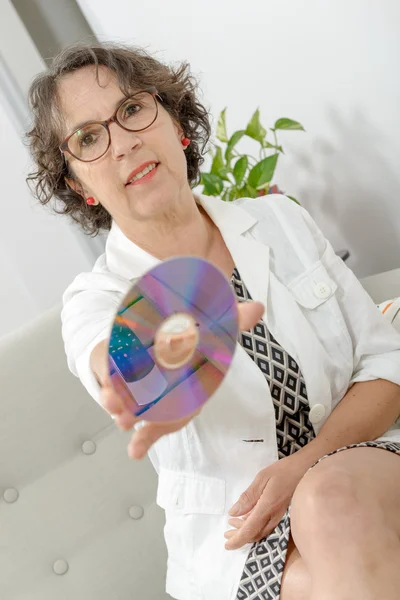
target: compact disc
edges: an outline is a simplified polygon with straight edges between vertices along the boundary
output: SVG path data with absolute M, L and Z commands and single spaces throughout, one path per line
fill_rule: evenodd
M 238 333 L 238 316 L 236 300 L 231 285 L 223 273 L 209 262 L 196 257 L 177 257 L 162 262 L 142 276 L 127 293 L 119 307 L 112 326 L 108 349 L 109 373 L 113 387 L 122 397 L 133 414 L 147 421 L 167 421 L 179 419 L 194 412 L 204 404 L 220 385 L 230 366 L 235 350 Z

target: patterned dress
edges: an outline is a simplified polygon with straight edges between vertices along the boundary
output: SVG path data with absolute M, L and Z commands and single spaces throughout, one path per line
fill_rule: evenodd
M 261 319 L 258 324 L 249 332 L 241 333 L 239 341 L 248 354 L 259 367 L 267 379 L 275 409 L 277 441 L 279 459 L 291 455 L 311 441 L 315 436 L 309 417 L 309 407 L 305 381 L 297 363 L 280 345 L 273 337 Z M 290 509 L 289 507 L 280 522 L 272 533 L 258 542 L 254 543 L 247 558 L 237 594 L 237 600 L 279 600 L 282 578 L 290 535 Z M 350 448 L 361 446 L 381 447 L 400 455 L 400 444 L 395 443 L 371 441 L 347 446 L 320 458 L 315 464 L 332 454 Z M 232 275 L 231 282 L 239 302 L 252 299 L 243 282 L 236 267 Z

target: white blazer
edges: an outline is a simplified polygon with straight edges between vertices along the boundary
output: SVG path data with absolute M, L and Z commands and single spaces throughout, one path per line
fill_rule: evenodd
M 400 384 L 400 335 L 384 318 L 352 272 L 335 253 L 310 216 L 305 210 L 284 196 L 272 195 L 253 199 L 243 199 L 230 203 L 204 196 L 196 197 L 219 228 L 236 265 L 252 297 L 265 305 L 264 319 L 271 333 L 298 363 L 305 379 L 310 407 L 310 418 L 316 434 L 353 382 L 382 378 Z M 166 512 L 165 536 L 169 555 L 166 591 L 177 600 L 234 600 L 250 544 L 236 551 L 226 551 L 224 533 L 228 528 L 228 511 L 259 471 L 278 459 L 274 409 L 267 381 L 259 368 L 238 343 L 231 368 L 220 387 L 203 408 L 202 412 L 182 430 L 161 438 L 148 453 L 159 476 L 157 502 Z M 64 341 L 70 369 L 81 381 L 95 400 L 99 402 L 99 387 L 89 367 L 89 356 L 94 346 L 109 334 L 113 317 L 122 298 L 134 281 L 159 261 L 127 239 L 114 223 L 108 237 L 106 251 L 97 261 L 92 272 L 79 275 L 65 292 L 62 316 Z M 400 441 L 400 422 L 385 433 L 384 439 Z

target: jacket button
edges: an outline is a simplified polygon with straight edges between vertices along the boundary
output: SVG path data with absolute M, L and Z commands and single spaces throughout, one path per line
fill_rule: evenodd
M 324 282 L 320 282 L 315 285 L 314 289 L 314 293 L 316 297 L 320 299 L 324 299 L 328 298 L 331 294 L 331 289 L 330 285 Z
M 309 415 L 309 419 L 311 423 L 319 423 L 324 417 L 326 413 L 326 411 L 325 407 L 321 404 L 315 404 L 311 409 Z

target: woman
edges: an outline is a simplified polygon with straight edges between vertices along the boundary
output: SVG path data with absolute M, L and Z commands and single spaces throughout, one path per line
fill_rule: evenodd
M 193 194 L 210 129 L 206 110 L 197 99 L 195 85 L 185 65 L 174 70 L 140 51 L 106 44 L 67 48 L 33 84 L 29 95 L 35 120 L 29 135 L 38 170 L 32 177 L 41 203 L 57 197 L 64 211 L 90 233 L 109 230 L 105 254 L 98 259 L 92 272 L 79 275 L 64 294 L 63 332 L 69 365 L 91 394 L 111 414 L 120 429 L 136 427 L 128 453 L 138 459 L 148 452 L 159 477 L 157 501 L 166 511 L 165 535 L 169 554 L 167 592 L 176 599 L 229 600 L 251 598 L 334 600 L 366 597 L 393 600 L 399 595 L 400 525 L 400 429 L 395 423 L 400 413 L 400 337 L 387 323 L 352 273 L 336 255 L 306 211 L 281 195 L 229 202 Z M 107 382 L 107 338 L 117 306 L 133 282 L 158 262 L 176 255 L 195 255 L 211 261 L 225 273 L 240 301 L 251 299 L 258 301 L 241 307 L 241 329 L 253 328 L 240 336 L 232 367 L 219 389 L 197 414 L 170 424 L 138 423 Z

